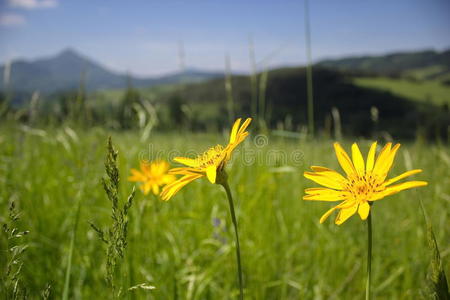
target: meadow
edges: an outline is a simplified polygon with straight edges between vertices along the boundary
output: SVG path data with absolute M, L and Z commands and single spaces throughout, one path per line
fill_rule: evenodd
M 444 84 L 438 80 L 410 80 L 403 78 L 396 79 L 383 77 L 362 77 L 354 79 L 354 83 L 358 86 L 386 91 L 398 96 L 404 97 L 415 101 L 433 103 L 433 104 L 442 105 L 448 104 L 449 100 L 450 85 Z
M 106 247 L 90 226 L 91 222 L 104 229 L 111 223 L 111 205 L 101 185 L 101 178 L 105 176 L 106 141 L 110 135 L 119 153 L 120 187 L 121 201 L 125 201 L 134 184 L 127 181 L 131 168 L 137 168 L 141 159 L 170 158 L 181 154 L 191 156 L 218 143 L 226 143 L 229 133 L 153 132 L 144 138 L 138 130 L 114 131 L 99 127 L 80 129 L 66 126 L 38 129 L 12 123 L 0 125 L 0 191 L 1 223 L 7 222 L 9 202 L 14 201 L 20 217 L 16 225 L 20 231 L 29 230 L 28 234 L 14 241 L 28 247 L 21 256 L 20 284 L 33 300 L 47 295 L 52 299 L 61 299 L 65 290 L 69 299 L 111 299 L 111 292 L 106 282 Z M 333 138 L 289 138 L 261 135 L 250 127 L 251 136 L 241 145 L 228 169 L 230 185 L 234 195 L 240 233 L 246 299 L 360 299 L 364 297 L 367 240 L 366 225 L 356 215 L 338 227 L 331 218 L 321 225 L 318 218 L 332 206 L 328 202 L 301 201 L 305 188 L 318 186 L 302 176 L 311 164 L 340 169 L 333 150 Z M 225 194 L 222 188 L 202 179 L 188 185 L 169 201 L 163 202 L 151 194 L 144 196 L 138 189 L 129 212 L 128 243 L 119 276 L 123 299 L 232 299 L 238 297 L 234 244 L 234 235 Z M 450 184 L 450 149 L 448 145 L 419 138 L 402 144 L 390 176 L 415 168 L 424 170 L 412 179 L 429 181 L 429 186 L 406 191 L 376 202 L 373 208 L 373 291 L 375 299 L 424 299 L 431 256 L 427 243 L 427 230 L 420 204 L 421 199 L 432 224 L 443 262 L 443 269 L 450 272 Z M 371 141 L 360 138 L 359 143 L 364 155 L 368 152 Z M 0 247 L 4 254 L 10 243 L 2 235 Z M 346 151 L 355 140 L 341 140 Z M 6 261 L 2 253 L 0 260 L 3 271 Z M 128 289 L 144 283 L 141 288 Z

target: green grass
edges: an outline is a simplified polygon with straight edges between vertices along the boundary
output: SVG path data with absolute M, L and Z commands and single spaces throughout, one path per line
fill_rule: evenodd
M 438 104 L 450 104 L 450 86 L 442 84 L 440 81 L 435 80 L 417 81 L 413 81 L 405 79 L 396 79 L 380 77 L 372 78 L 365 77 L 361 78 L 355 78 L 354 83 L 358 86 L 388 91 L 396 95 L 416 101 L 428 102 Z
M 434 65 L 432 66 L 414 69 L 407 70 L 404 74 L 405 76 L 409 76 L 419 80 L 423 80 L 435 78 L 438 79 L 445 78 L 448 74 L 449 76 L 448 68 L 447 68 L 443 65 Z
M 0 205 L 2 218 L 7 213 L 8 201 L 14 196 L 21 212 L 20 227 L 31 231 L 25 238 L 29 246 L 23 258 L 22 282 L 34 298 L 50 284 L 52 297 L 58 298 L 64 292 L 66 271 L 70 265 L 69 299 L 109 299 L 110 291 L 105 280 L 105 246 L 90 227 L 90 220 L 101 227 L 110 223 L 111 206 L 100 184 L 100 179 L 104 174 L 104 161 L 107 137 L 111 134 L 119 155 L 122 200 L 127 197 L 133 185 L 125 180 L 131 167 L 137 167 L 139 158 L 153 158 L 158 152 L 165 157 L 203 150 L 213 144 L 226 142 L 226 135 L 196 134 L 153 134 L 147 142 L 141 142 L 138 132 L 107 132 L 99 127 L 69 135 L 64 129 L 50 129 L 39 132 L 20 129 L 15 126 L 1 126 L 0 131 Z M 338 168 L 331 140 L 304 141 L 270 138 L 268 146 L 256 147 L 252 136 L 243 144 L 229 168 L 229 180 L 235 201 L 240 232 L 246 299 L 363 299 L 365 286 L 366 226 L 356 215 L 339 227 L 330 220 L 320 226 L 318 219 L 332 204 L 324 202 L 308 202 L 300 200 L 304 189 L 315 185 L 302 177 L 303 171 L 312 164 Z M 201 179 L 187 186 L 169 202 L 158 201 L 152 196 L 145 197 L 138 191 L 130 212 L 129 234 L 123 269 L 124 299 L 232 299 L 238 296 L 233 233 L 225 194 L 221 187 Z M 377 299 L 417 299 L 425 285 L 425 277 L 431 257 L 427 245 L 426 229 L 419 202 L 421 197 L 434 228 L 445 270 L 449 270 L 450 202 L 450 162 L 448 146 L 430 145 L 419 141 L 401 146 L 392 176 L 412 167 L 425 170 L 414 178 L 430 181 L 429 187 L 403 192 L 377 202 L 373 208 L 373 290 Z M 156 290 L 127 289 L 142 283 L 155 286 Z M 286 161 L 274 159 L 274 149 L 287 155 Z M 275 166 L 292 166 L 283 172 L 274 172 Z M 367 153 L 369 141 L 361 141 L 361 147 Z M 79 223 L 74 238 L 74 222 L 77 218 Z M 350 141 L 343 144 L 349 149 Z

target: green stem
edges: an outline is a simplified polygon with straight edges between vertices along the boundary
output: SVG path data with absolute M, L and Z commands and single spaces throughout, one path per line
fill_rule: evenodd
M 243 298 L 243 291 L 242 274 L 240 248 L 239 239 L 238 228 L 235 213 L 233 201 L 231 192 L 227 180 L 224 180 L 224 181 L 220 183 L 224 188 L 226 192 L 230 208 L 230 211 L 232 222 L 234 226 L 235 235 L 236 241 L 236 254 L 237 258 L 238 274 L 239 281 L 240 295 L 240 299 L 242 300 Z
M 371 299 L 371 295 L 370 291 L 371 287 L 371 270 L 372 250 L 372 226 L 371 213 L 370 211 L 367 219 L 368 229 L 368 242 L 367 263 L 367 270 L 366 291 L 366 295 L 365 300 L 370 300 Z

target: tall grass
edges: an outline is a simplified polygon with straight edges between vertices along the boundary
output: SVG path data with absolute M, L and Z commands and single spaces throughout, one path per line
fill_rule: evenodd
M 290 137 L 269 137 L 267 145 L 254 144 L 253 137 L 248 138 L 228 170 L 238 217 L 246 288 L 246 299 L 360 299 L 364 298 L 366 245 L 366 226 L 356 217 L 337 228 L 331 221 L 320 226 L 318 219 L 331 204 L 326 203 L 311 203 L 300 200 L 305 187 L 314 186 L 303 179 L 302 174 L 307 166 L 321 163 L 332 168 L 340 169 L 332 154 L 332 143 L 319 137 L 314 142 Z M 83 195 L 70 273 L 69 296 L 78 299 L 111 299 L 110 288 L 106 281 L 105 250 L 88 221 L 105 226 L 111 223 L 111 202 L 107 201 L 99 180 L 104 174 L 104 142 L 111 133 L 101 128 L 74 131 L 71 137 L 65 129 L 26 130 L 20 127 L 3 125 L 0 129 L 0 204 L 2 217 L 7 210 L 9 195 L 14 192 L 19 196 L 21 215 L 19 227 L 31 230 L 26 240 L 29 247 L 24 253 L 21 277 L 30 295 L 39 295 L 50 282 L 53 296 L 63 295 L 71 236 L 74 229 L 74 215 L 78 194 Z M 129 242 L 121 265 L 134 281 L 125 280 L 124 289 L 143 284 L 153 290 L 137 287 L 126 294 L 137 299 L 229 299 L 237 296 L 233 246 L 234 234 L 226 201 L 214 201 L 223 198 L 223 192 L 207 182 L 199 181 L 188 185 L 168 203 L 137 193 L 129 212 L 130 221 Z M 426 143 L 419 141 L 403 143 L 399 159 L 391 173 L 395 176 L 412 165 L 425 170 L 419 177 L 430 182 L 430 186 L 418 190 L 412 198 L 410 193 L 401 193 L 377 202 L 374 223 L 374 251 L 379 259 L 372 261 L 373 296 L 377 299 L 418 299 L 426 287 L 426 274 L 430 259 L 426 233 L 418 199 L 422 198 L 433 227 L 440 254 L 443 270 L 449 270 L 450 200 L 448 145 Z M 158 150 L 163 157 L 172 155 L 175 148 L 185 154 L 190 150 L 201 151 L 225 138 L 217 135 L 195 134 L 151 133 L 151 144 L 141 140 L 138 132 L 112 132 L 120 157 L 117 166 L 123 179 L 140 158 L 155 158 Z M 119 183 L 119 196 L 125 200 L 133 185 L 122 179 Z M 364 140 L 359 142 L 366 151 L 370 143 Z M 135 228 L 137 217 L 141 212 L 140 225 Z
M 227 96 L 227 103 L 228 119 L 230 124 L 235 120 L 234 111 L 235 111 L 232 85 L 231 72 L 231 65 L 230 58 L 228 54 L 226 54 L 225 57 L 225 88 Z
M 308 106 L 307 104 L 308 110 L 307 116 L 308 122 L 308 128 L 310 135 L 314 135 L 314 111 L 313 88 L 313 80 L 312 65 L 311 42 L 310 18 L 309 9 L 309 0 L 304 0 L 305 6 L 304 5 L 305 31 L 305 40 L 306 48 L 307 64 L 306 68 L 307 80 L 307 92 Z
M 255 118 L 255 120 L 257 116 L 258 98 L 257 92 L 258 94 L 257 81 L 257 73 L 256 62 L 254 44 L 252 36 L 249 36 L 248 42 L 249 54 L 250 70 L 250 74 L 251 98 L 251 117 Z
M 72 264 L 73 253 L 75 245 L 75 239 L 79 221 L 81 203 L 79 199 L 76 205 L 76 210 L 73 227 L 71 234 L 70 244 L 69 249 L 66 272 L 65 277 L 64 289 L 63 291 L 62 298 L 63 300 L 67 300 L 69 298 L 70 286 L 70 280 L 71 276 Z

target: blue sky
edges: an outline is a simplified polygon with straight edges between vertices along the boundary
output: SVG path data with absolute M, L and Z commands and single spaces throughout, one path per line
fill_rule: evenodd
M 186 65 L 201 69 L 224 70 L 224 56 L 229 53 L 232 70 L 245 72 L 250 69 L 248 44 L 249 36 L 253 38 L 256 56 L 260 68 L 284 65 L 296 65 L 305 63 L 304 0 L 290 1 L 196 0 L 184 1 L 128 0 L 0 0 L 0 62 L 20 57 L 29 59 L 53 55 L 65 48 L 70 47 L 95 60 L 112 70 L 140 75 L 156 75 L 179 70 L 178 50 L 180 41 L 184 44 Z M 425 49 L 433 48 L 439 50 L 450 48 L 450 0 L 364 0 L 310 0 L 310 11 L 313 60 L 350 55 L 379 54 L 395 51 Z

